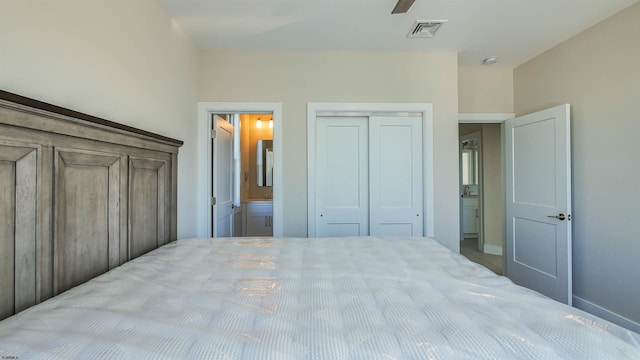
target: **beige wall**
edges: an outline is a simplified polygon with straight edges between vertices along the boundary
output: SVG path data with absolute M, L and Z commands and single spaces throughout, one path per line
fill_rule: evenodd
M 514 109 L 513 88 L 513 70 L 509 68 L 503 68 L 488 66 L 479 66 L 477 67 L 460 67 L 458 71 L 459 78 L 458 79 L 459 86 L 458 99 L 460 113 L 513 113 Z
M 73 2 L 58 0 L 36 1 L 2 0 L 0 6 L 0 88 L 4 90 L 185 141 L 179 156 L 178 237 L 195 235 L 195 177 L 188 175 L 196 172 L 195 140 L 197 51 L 188 38 L 178 29 L 155 0 L 117 1 L 98 0 Z
M 483 169 L 483 201 L 484 231 L 485 249 L 487 245 L 495 249 L 502 248 L 503 242 L 503 191 L 502 160 L 501 156 L 502 150 L 502 145 L 501 124 L 482 124 Z
M 458 177 L 457 146 L 458 82 L 457 55 L 452 53 L 430 54 L 402 53 L 318 52 L 228 52 L 204 51 L 201 56 L 200 69 L 199 101 L 281 102 L 283 107 L 283 180 L 284 236 L 307 236 L 307 127 L 306 110 L 307 102 L 422 102 L 434 104 L 435 159 L 435 236 L 455 250 L 459 249 L 457 189 Z
M 640 128 L 640 4 L 636 4 L 547 52 L 518 67 L 514 73 L 516 113 L 523 114 L 564 103 L 572 104 L 573 212 L 573 274 L 574 294 L 578 306 L 595 312 L 607 310 L 634 322 L 636 331 L 640 331 L 640 286 L 638 281 L 640 250 L 637 224 L 640 217 L 640 197 L 638 187 L 640 176 L 638 137 Z

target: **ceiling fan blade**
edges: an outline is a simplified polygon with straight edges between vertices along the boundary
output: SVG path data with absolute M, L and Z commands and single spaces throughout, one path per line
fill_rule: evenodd
M 402 13 L 406 13 L 412 5 L 413 4 L 415 0 L 398 0 L 398 1 L 391 13 L 393 14 Z

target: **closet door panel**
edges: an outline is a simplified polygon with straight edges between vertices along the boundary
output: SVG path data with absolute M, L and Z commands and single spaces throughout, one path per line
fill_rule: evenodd
M 369 121 L 370 195 L 370 233 L 374 235 L 423 236 L 423 224 L 422 125 L 421 118 L 415 117 L 371 117 Z
M 316 234 L 311 234 L 319 237 L 336 236 L 363 236 L 369 234 L 368 193 L 368 117 L 317 117 L 316 164 L 316 205 L 318 210 L 316 214 Z
M 116 154 L 76 149 L 56 148 L 54 154 L 55 183 L 54 198 L 55 203 L 54 256 L 54 293 L 58 294 L 70 288 L 86 281 L 119 265 L 119 256 L 120 236 L 121 156 Z

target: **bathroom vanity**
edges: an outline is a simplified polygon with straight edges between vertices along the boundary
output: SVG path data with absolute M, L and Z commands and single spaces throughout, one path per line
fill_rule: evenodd
M 243 232 L 243 236 L 273 236 L 273 207 L 272 200 L 250 200 L 243 203 L 243 221 L 244 227 Z
M 478 196 L 467 195 L 469 196 L 463 196 L 462 201 L 462 217 L 464 238 L 478 238 L 479 224 L 478 211 L 479 205 Z

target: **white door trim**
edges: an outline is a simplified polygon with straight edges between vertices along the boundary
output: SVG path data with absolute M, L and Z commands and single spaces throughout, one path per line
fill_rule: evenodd
M 316 233 L 316 205 L 315 162 L 316 118 L 319 112 L 334 112 L 340 116 L 349 116 L 358 113 L 374 112 L 379 113 L 421 113 L 423 125 L 423 170 L 424 192 L 423 196 L 424 216 L 424 235 L 434 237 L 434 178 L 433 139 L 433 106 L 429 103 L 320 103 L 308 102 L 307 107 L 307 145 L 308 210 L 308 236 Z
M 507 120 L 511 119 L 515 117 L 515 113 L 458 113 L 458 123 L 503 123 Z
M 515 113 L 458 113 L 458 123 L 480 124 L 485 123 L 496 123 L 501 124 L 501 135 L 500 137 L 503 141 L 501 152 L 501 157 L 500 162 L 504 170 L 505 166 L 505 150 L 506 152 L 504 141 L 505 137 L 504 130 L 504 124 L 507 120 L 515 118 Z M 506 249 L 506 213 L 502 220 L 502 237 L 503 241 L 502 245 L 502 249 Z M 504 185 L 502 190 L 503 200 L 506 197 L 506 187 Z M 503 184 L 506 184 L 506 174 L 503 172 L 502 176 Z M 506 257 L 503 256 L 503 269 L 506 269 Z M 503 201 L 503 209 L 506 209 L 506 200 Z
M 211 223 L 211 178 L 212 174 L 211 163 L 211 114 L 215 113 L 273 113 L 274 126 L 273 130 L 274 160 L 273 213 L 273 224 L 274 236 L 283 236 L 283 206 L 282 135 L 282 103 L 215 102 L 198 102 L 197 145 L 197 225 L 197 237 L 211 237 Z

